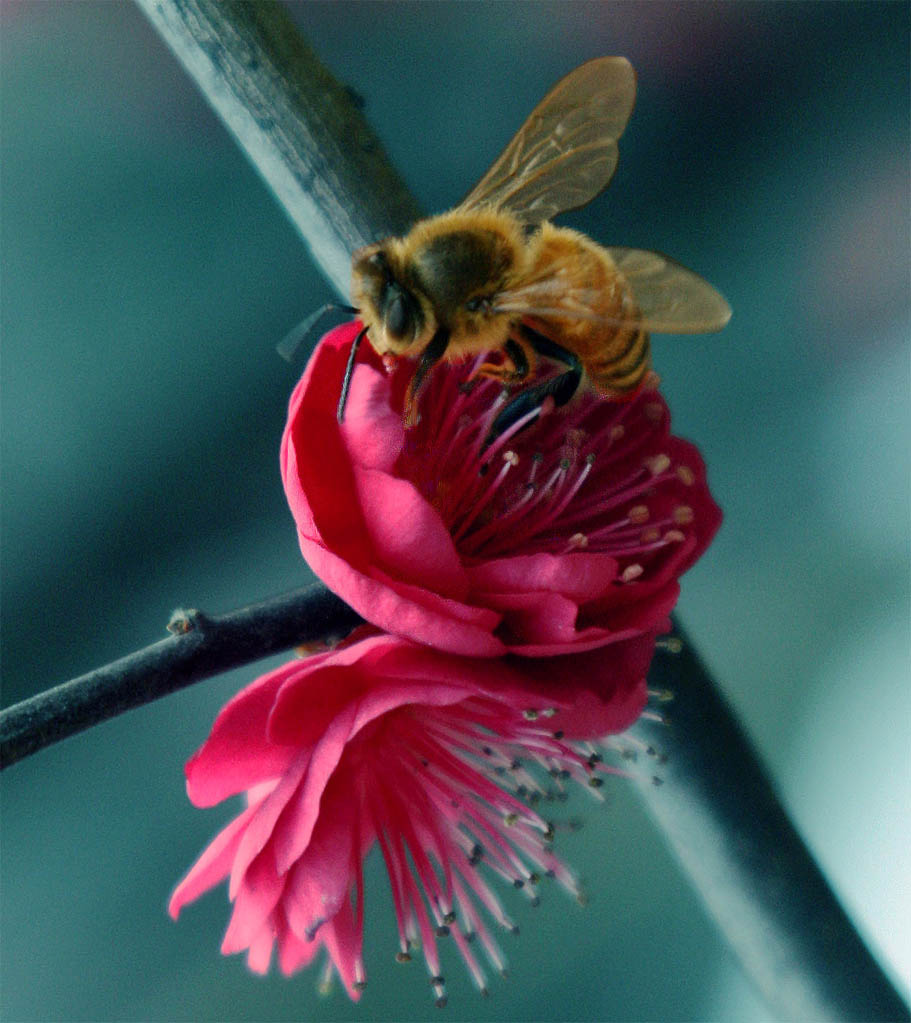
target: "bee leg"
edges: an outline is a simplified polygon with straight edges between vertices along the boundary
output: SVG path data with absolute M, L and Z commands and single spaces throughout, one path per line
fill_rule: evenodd
M 408 387 L 405 402 L 405 426 L 413 426 L 416 421 L 416 400 L 420 389 L 428 372 L 444 355 L 450 339 L 450 330 L 445 327 L 440 327 L 433 336 L 421 355 L 418 365 Z
M 484 362 L 468 377 L 469 381 L 482 377 L 498 379 L 506 383 L 517 383 L 526 379 L 531 371 L 532 361 L 529 357 L 530 351 L 526 343 L 510 337 L 504 344 L 506 359 L 502 364 Z
M 521 418 L 536 408 L 540 407 L 549 396 L 557 407 L 566 404 L 576 392 L 580 384 L 583 368 L 581 362 L 575 354 L 523 323 L 520 328 L 523 338 L 537 354 L 569 366 L 567 371 L 525 390 L 507 404 L 494 421 L 488 441 L 501 434 Z
M 537 354 L 562 363 L 570 367 L 572 371 L 577 372 L 581 379 L 582 364 L 577 355 L 525 323 L 520 323 L 519 329 L 525 341 Z
M 347 363 L 341 391 L 337 408 L 337 419 L 339 423 L 343 422 L 346 405 L 357 354 L 360 345 L 368 330 L 365 326 L 356 336 L 353 342 Z

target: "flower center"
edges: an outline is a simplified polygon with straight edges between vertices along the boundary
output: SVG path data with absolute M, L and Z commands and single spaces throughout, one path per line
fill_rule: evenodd
M 624 581 L 630 581 L 643 571 L 638 561 L 684 539 L 693 518 L 692 509 L 675 500 L 681 485 L 690 486 L 697 478 L 690 466 L 674 463 L 662 449 L 667 434 L 666 409 L 653 391 L 645 391 L 630 401 L 611 400 L 590 390 L 582 390 L 567 407 L 557 409 L 550 398 L 498 436 L 491 435 L 492 424 L 509 397 L 500 384 L 486 379 L 468 380 L 479 361 L 438 367 L 420 396 L 418 422 L 408 429 L 398 471 L 418 487 L 445 520 L 459 553 L 467 560 L 506 556 L 513 552 L 564 554 L 579 550 L 610 553 L 624 564 Z

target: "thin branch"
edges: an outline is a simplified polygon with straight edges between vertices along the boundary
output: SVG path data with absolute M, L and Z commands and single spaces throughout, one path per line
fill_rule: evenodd
M 17 704 L 0 713 L 0 768 L 6 767 L 47 746 L 126 711 L 223 672 L 303 644 L 343 638 L 363 619 L 321 584 L 314 585 L 212 618 L 196 610 L 175 611 L 168 626 L 174 635 Z
M 634 766 L 645 800 L 745 967 L 780 1014 L 789 1019 L 908 1019 L 908 1010 L 861 941 L 787 817 L 742 732 L 690 645 L 677 656 L 658 653 L 649 682 L 676 692 L 671 727 L 655 730 L 643 721 L 639 734 L 669 757 L 659 772 L 667 784 L 654 786 L 645 756 Z M 318 64 L 280 5 L 256 0 L 137 0 L 247 152 L 304 236 L 316 262 L 344 296 L 347 285 L 351 249 L 407 226 L 418 212 L 350 96 Z M 92 723 L 192 682 L 298 643 L 345 631 L 359 619 L 320 587 L 215 619 L 196 618 L 194 629 L 10 709 L 2 717 L 3 751 L 15 759 Z M 101 700 L 107 704 L 105 715 L 92 709 Z

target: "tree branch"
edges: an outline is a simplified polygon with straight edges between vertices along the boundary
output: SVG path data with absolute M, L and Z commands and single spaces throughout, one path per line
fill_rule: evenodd
M 658 653 L 649 682 L 676 692 L 671 729 L 640 723 L 640 734 L 669 757 L 660 772 L 667 784 L 657 787 L 644 757 L 633 768 L 649 807 L 746 969 L 779 1013 L 787 1019 L 908 1019 L 908 1010 L 861 941 L 787 817 L 753 751 L 692 648 L 686 645 L 679 656 Z M 407 227 L 419 213 L 350 96 L 314 59 L 280 4 L 248 0 L 137 0 L 253 161 L 303 235 L 316 262 L 343 295 L 347 291 L 351 249 Z M 3 760 L 8 763 L 97 721 L 198 680 L 299 643 L 342 633 L 358 622 L 357 616 L 319 586 L 215 619 L 191 618 L 188 634 L 165 641 L 8 710 L 1 723 Z
M 91 726 L 204 679 L 305 643 L 342 638 L 363 620 L 356 613 L 319 583 L 212 618 L 196 610 L 174 612 L 168 628 L 176 634 L 17 704 L 0 713 L 0 768 L 5 768 L 28 755 Z
M 859 936 L 784 810 L 754 749 L 690 643 L 675 622 L 679 652 L 658 651 L 649 674 L 649 685 L 674 697 L 662 709 L 663 722 L 644 715 L 631 730 L 651 754 L 638 757 L 627 766 L 636 779 L 649 810 L 708 909 L 766 999 L 786 1020 L 907 1020 L 909 1011 Z

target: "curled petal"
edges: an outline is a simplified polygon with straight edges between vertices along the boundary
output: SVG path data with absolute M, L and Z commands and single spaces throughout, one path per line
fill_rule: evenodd
M 279 968 L 287 974 L 326 954 L 325 975 L 337 973 L 352 999 L 358 998 L 367 976 L 363 957 L 364 857 L 378 843 L 389 871 L 401 955 L 408 955 L 418 940 L 429 971 L 438 979 L 441 971 L 437 937 L 448 932 L 475 982 L 485 988 L 484 966 L 469 943 L 474 934 L 496 969 L 502 968 L 502 955 L 484 914 L 509 931 L 515 926 L 490 882 L 498 878 L 528 890 L 544 874 L 577 895 L 574 877 L 549 847 L 554 832 L 533 806 L 552 789 L 554 776 L 587 783 L 601 763 L 592 757 L 590 742 L 627 725 L 642 708 L 649 637 L 588 654 L 541 658 L 463 658 L 382 634 L 355 640 L 327 654 L 300 661 L 253 684 L 232 701 L 230 714 L 220 716 L 206 746 L 207 772 L 216 775 L 220 756 L 237 783 L 240 763 L 250 769 L 249 806 L 219 834 L 177 888 L 170 902 L 171 914 L 226 877 L 234 906 L 221 949 L 226 954 L 245 952 L 251 970 L 265 972 L 277 947 Z M 259 778 L 263 750 L 274 744 L 285 752 L 285 770 L 269 784 Z M 244 756 L 242 732 L 224 725 L 239 708 L 250 707 L 248 740 L 256 755 Z M 431 988 L 439 1001 L 445 998 L 444 981 L 435 979 Z M 268 692 L 272 706 L 260 706 Z
M 647 632 L 666 614 L 665 599 L 675 581 L 704 551 L 720 524 L 720 513 L 707 489 L 703 463 L 693 446 L 671 435 L 669 411 L 657 391 L 645 390 L 628 401 L 613 401 L 586 387 L 562 409 L 543 406 L 498 435 L 494 424 L 505 400 L 499 383 L 473 376 L 474 363 L 442 361 L 429 375 L 417 399 L 417 415 L 405 427 L 402 403 L 415 368 L 409 359 L 399 359 L 390 376 L 369 344 L 361 345 L 344 424 L 339 428 L 334 407 L 353 337 L 361 326 L 353 322 L 329 333 L 320 343 L 291 401 L 282 449 L 282 475 L 305 559 L 322 580 L 375 626 L 442 650 L 482 658 L 513 652 L 529 656 L 582 650 L 624 639 L 630 627 Z

